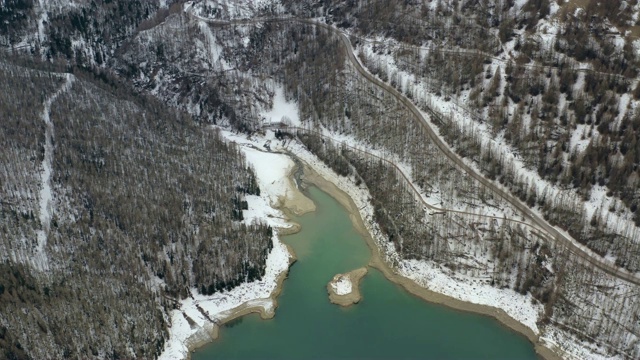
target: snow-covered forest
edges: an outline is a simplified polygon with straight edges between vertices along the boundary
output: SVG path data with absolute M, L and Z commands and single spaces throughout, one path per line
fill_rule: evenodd
M 47 70 L 30 68 L 12 59 L 1 60 L 2 112 L 2 126 L 1 211 L 0 260 L 2 264 L 0 287 L 2 348 L 6 357 L 51 357 L 120 356 L 155 357 L 161 353 L 167 333 L 167 315 L 177 301 L 189 295 L 194 288 L 205 294 L 232 288 L 240 283 L 260 278 L 264 274 L 266 257 L 271 247 L 272 230 L 268 225 L 243 223 L 243 210 L 247 208 L 246 196 L 261 193 L 254 176 L 237 147 L 222 140 L 217 132 L 199 127 L 188 114 L 175 111 L 151 97 L 136 94 L 124 85 L 96 80 L 91 74 L 80 72 L 65 77 Z M 43 185 L 43 166 L 52 174 Z M 50 156 L 45 146 L 50 140 L 52 148 Z

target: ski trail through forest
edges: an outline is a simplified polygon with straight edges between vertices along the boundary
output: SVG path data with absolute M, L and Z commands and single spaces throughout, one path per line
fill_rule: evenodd
M 48 269 L 48 260 L 45 252 L 45 248 L 47 241 L 47 236 L 52 215 L 51 203 L 52 197 L 52 191 L 50 181 L 52 169 L 53 149 L 53 145 L 52 141 L 54 134 L 54 125 L 50 118 L 50 114 L 51 106 L 58 96 L 64 92 L 69 90 L 73 81 L 73 76 L 70 74 L 66 74 L 66 81 L 58 90 L 44 101 L 44 107 L 41 116 L 46 125 L 45 132 L 44 158 L 42 163 L 41 182 L 42 185 L 39 196 L 40 201 L 39 208 L 39 217 L 42 228 L 37 233 L 37 242 L 36 255 L 33 260 L 35 267 L 43 271 Z

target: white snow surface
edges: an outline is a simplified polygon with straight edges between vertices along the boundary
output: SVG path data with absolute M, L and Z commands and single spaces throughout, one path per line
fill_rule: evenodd
M 277 122 L 281 122 L 288 125 L 295 126 L 299 126 L 301 125 L 297 103 L 293 101 L 290 102 L 286 100 L 282 86 L 276 84 L 273 99 L 272 98 L 273 104 L 272 109 L 263 111 L 260 115 L 264 120 L 265 125 Z
M 287 172 L 293 167 L 293 161 L 286 156 L 281 154 L 271 153 L 266 153 L 252 148 L 244 147 L 243 150 L 248 161 L 254 168 L 258 175 L 258 183 L 261 188 L 269 188 L 268 193 L 274 196 L 280 196 L 286 194 L 288 190 Z
M 267 188 L 271 189 L 271 194 L 268 194 L 266 198 L 268 207 L 275 207 L 284 198 L 289 198 L 293 195 L 292 186 L 296 186 L 289 179 L 287 173 L 294 167 L 294 163 L 288 156 L 278 153 L 273 153 L 265 152 L 259 148 L 266 149 L 265 145 L 277 142 L 273 132 L 269 132 L 268 136 L 259 136 L 248 139 L 243 135 L 239 135 L 232 132 L 222 131 L 222 134 L 229 140 L 241 145 L 244 153 L 249 163 L 257 173 L 263 174 L 258 179 L 258 184 L 261 190 Z M 256 215 L 251 208 L 243 213 L 246 222 L 262 215 L 259 211 Z M 288 226 L 286 222 L 281 222 L 279 226 Z M 274 214 L 270 212 L 273 221 Z
M 341 274 L 337 275 L 331 283 L 331 286 L 336 295 L 346 295 L 352 293 L 352 282 L 349 275 Z
M 262 307 L 268 313 L 274 311 L 274 304 L 270 297 L 276 287 L 279 276 L 288 270 L 290 255 L 286 247 L 279 239 L 277 229 L 291 226 L 280 211 L 271 206 L 277 202 L 278 197 L 285 196 L 288 191 L 288 183 L 287 176 L 294 164 L 286 155 L 262 152 L 255 148 L 259 143 L 244 139 L 242 149 L 246 156 L 249 164 L 254 168 L 261 191 L 261 196 L 247 196 L 249 209 L 244 212 L 245 223 L 260 220 L 274 227 L 273 247 L 266 261 L 266 272 L 262 280 L 242 284 L 232 290 L 218 293 L 208 296 L 198 294 L 197 289 L 191 289 L 192 297 L 180 301 L 180 308 L 171 312 L 171 320 L 170 337 L 159 359 L 185 359 L 188 355 L 188 346 L 196 341 L 206 341 L 211 340 L 209 333 L 215 326 L 207 317 L 217 322 L 223 320 L 233 314 L 234 309 L 242 305 L 250 307 Z M 242 138 L 227 132 L 222 132 L 229 140 L 239 140 Z M 195 323 L 192 327 L 186 317 L 187 316 Z
M 202 32 L 205 36 L 207 42 L 208 48 L 210 65 L 212 68 L 225 70 L 224 71 L 232 69 L 232 67 L 223 59 L 222 54 L 223 49 L 217 42 L 215 36 L 209 26 L 204 20 L 200 20 L 198 24 Z

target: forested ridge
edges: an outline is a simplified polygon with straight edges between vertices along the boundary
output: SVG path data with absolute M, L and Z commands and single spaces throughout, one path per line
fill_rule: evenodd
M 21 66 L 16 59 L 3 58 L 1 62 L 2 144 L 0 215 L 1 220 L 0 342 L 4 358 L 59 358 L 97 356 L 111 358 L 134 357 L 153 358 L 160 354 L 168 334 L 168 312 L 194 288 L 205 294 L 232 288 L 239 283 L 262 277 L 273 234 L 268 226 L 242 223 L 246 194 L 260 194 L 255 178 L 236 146 L 223 141 L 217 131 L 205 129 L 194 122 L 190 115 L 168 108 L 155 98 L 137 94 L 116 80 L 108 84 L 83 71 L 76 71 L 70 89 L 61 93 L 51 106 L 50 118 L 55 130 L 51 181 L 52 197 L 50 225 L 40 223 L 39 191 L 44 142 L 43 102 L 65 82 L 62 73 Z M 45 267 L 37 253 L 37 232 L 46 228 Z
M 167 106 L 166 101 L 134 89 L 130 84 L 136 68 L 123 68 L 117 75 L 113 63 L 127 50 L 131 38 L 156 26 L 181 8 L 171 2 L 121 1 L 95 1 L 72 4 L 64 1 L 39 2 L 6 0 L 0 6 L 2 56 L 1 60 L 2 136 L 0 195 L 1 218 L 0 339 L 1 358 L 132 358 L 155 358 L 163 351 L 170 324 L 169 312 L 194 290 L 206 295 L 231 289 L 240 283 L 261 278 L 272 243 L 272 228 L 258 223 L 247 224 L 242 217 L 247 206 L 246 195 L 260 195 L 255 176 L 237 147 L 222 140 L 217 130 L 206 127 L 201 118 Z M 51 132 L 51 176 L 44 179 L 46 136 Z M 232 108 L 216 99 L 214 109 L 227 117 Z M 43 190 L 50 188 L 52 199 L 42 207 Z M 215 99 L 218 90 L 210 87 L 209 98 Z M 163 48 L 154 48 L 152 54 L 162 56 Z M 46 112 L 52 127 L 42 119 Z M 45 101 L 51 102 L 49 111 L 45 111 Z M 70 86 L 64 84 L 70 72 Z

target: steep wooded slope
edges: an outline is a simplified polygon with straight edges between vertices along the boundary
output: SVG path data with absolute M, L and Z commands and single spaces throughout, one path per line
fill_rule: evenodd
M 248 226 L 241 221 L 245 195 L 259 192 L 254 176 L 236 147 L 222 141 L 216 132 L 203 129 L 192 121 L 190 116 L 168 108 L 155 99 L 134 94 L 123 84 L 113 80 L 110 86 L 85 74 L 68 75 L 73 80 L 51 103 L 49 116 L 53 127 L 50 187 L 51 201 L 44 209 L 49 215 L 50 223 L 41 223 L 43 209 L 40 205 L 46 128 L 43 103 L 66 83 L 67 75 L 14 65 L 13 60 L 2 59 L 0 72 L 3 119 L 2 130 L 3 151 L 0 172 L 1 195 L 0 278 L 0 344 L 5 358 L 50 358 L 98 356 L 113 357 L 155 357 L 162 351 L 167 332 L 167 315 L 175 300 L 187 296 L 194 287 L 206 294 L 260 277 L 264 272 L 265 260 L 271 245 L 271 228 L 257 224 Z M 37 235 L 44 232 L 44 243 Z

